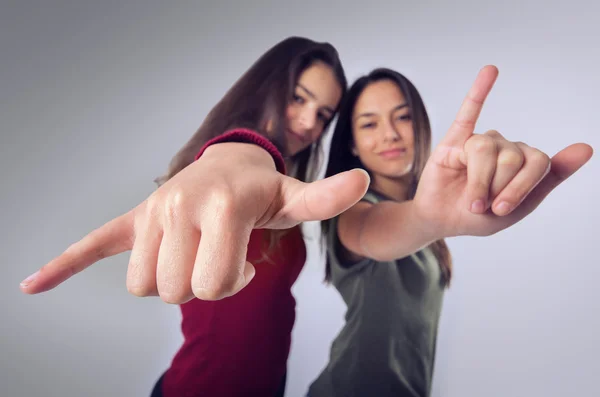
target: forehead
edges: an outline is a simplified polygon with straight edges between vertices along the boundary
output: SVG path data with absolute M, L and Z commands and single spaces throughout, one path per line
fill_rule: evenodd
M 315 62 L 301 73 L 298 79 L 298 86 L 308 94 L 314 98 L 311 98 L 318 102 L 320 106 L 326 106 L 332 108 L 336 108 L 338 103 L 341 98 L 341 88 L 331 67 L 322 62 Z
M 363 113 L 364 112 L 373 113 L 386 112 L 397 107 L 397 106 L 405 103 L 406 99 L 397 84 L 389 80 L 382 80 L 370 84 L 363 90 L 358 99 L 355 106 L 355 112 Z

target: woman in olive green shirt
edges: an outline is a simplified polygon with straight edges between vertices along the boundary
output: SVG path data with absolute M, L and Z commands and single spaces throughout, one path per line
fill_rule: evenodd
M 341 108 L 332 140 L 326 177 L 358 167 L 366 170 L 371 176 L 370 188 L 361 201 L 342 214 L 322 223 L 327 249 L 326 280 L 334 285 L 347 305 L 346 323 L 332 344 L 329 363 L 309 388 L 309 397 L 334 396 L 421 397 L 430 396 L 436 348 L 437 331 L 444 291 L 451 279 L 451 257 L 444 238 L 462 235 L 487 236 L 509 227 L 533 211 L 548 193 L 576 170 L 563 164 L 575 164 L 575 158 L 586 160 L 592 155 L 589 146 L 579 144 L 566 149 L 551 160 L 546 154 L 523 143 L 506 141 L 496 130 L 474 135 L 474 128 L 486 97 L 495 82 L 498 71 L 493 65 L 482 69 L 447 134 L 430 156 L 431 130 L 427 112 L 418 91 L 406 77 L 390 69 L 377 69 L 357 80 L 350 89 Z

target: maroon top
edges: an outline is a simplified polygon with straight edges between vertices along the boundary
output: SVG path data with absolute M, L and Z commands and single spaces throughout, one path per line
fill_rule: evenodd
M 216 301 L 204 301 L 195 299 L 180 306 L 182 315 L 181 327 L 184 341 L 164 376 L 162 386 L 164 397 L 226 396 L 230 397 L 271 396 L 276 393 L 285 375 L 291 342 L 291 334 L 295 319 L 295 300 L 290 290 L 306 261 L 306 248 L 299 227 L 295 227 L 282 237 L 278 244 L 269 255 L 270 261 L 263 258 L 265 251 L 265 229 L 256 229 L 252 232 L 248 247 L 247 259 L 257 268 L 255 276 L 249 285 L 233 296 Z M 200 155 L 209 144 L 228 141 L 247 141 L 256 138 L 253 142 L 265 148 L 265 138 L 249 130 L 234 130 L 207 143 L 200 151 Z M 274 145 L 269 151 L 273 156 L 279 170 L 284 161 Z M 241 134 L 242 140 L 235 139 Z

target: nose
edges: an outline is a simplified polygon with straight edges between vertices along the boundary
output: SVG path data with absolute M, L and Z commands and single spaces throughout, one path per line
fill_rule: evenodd
M 308 107 L 305 107 L 299 111 L 298 119 L 299 125 L 302 130 L 298 132 L 309 132 L 315 127 L 316 121 L 316 112 L 312 109 Z
M 385 141 L 396 141 L 400 139 L 401 137 L 395 126 L 391 123 L 390 122 L 386 123 L 383 129 L 383 136 Z

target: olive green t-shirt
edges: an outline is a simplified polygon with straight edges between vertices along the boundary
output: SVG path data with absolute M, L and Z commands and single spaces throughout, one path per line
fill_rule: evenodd
M 379 262 L 369 259 L 349 264 L 340 259 L 340 244 L 337 234 L 337 217 L 332 222 L 327 242 L 328 256 L 331 266 L 332 283 L 341 295 L 347 306 L 345 318 L 346 323 L 332 344 L 329 363 L 310 387 L 308 397 L 351 397 L 356 396 L 375 397 L 425 397 L 430 395 L 436 348 L 438 324 L 442 306 L 444 288 L 443 277 L 436 259 L 430 249 L 426 248 L 405 258 L 390 262 Z M 362 200 L 375 203 L 387 198 L 373 191 L 368 191 Z

